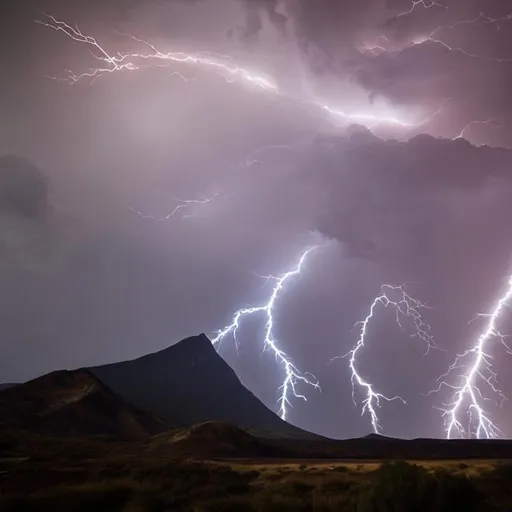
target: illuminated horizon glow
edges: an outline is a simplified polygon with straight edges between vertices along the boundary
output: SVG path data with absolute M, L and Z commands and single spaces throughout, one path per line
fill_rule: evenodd
M 265 92 L 296 103 L 305 106 L 316 108 L 325 112 L 333 119 L 340 119 L 346 122 L 354 122 L 362 124 L 370 129 L 374 128 L 378 125 L 384 125 L 402 128 L 417 128 L 429 122 L 432 117 L 438 114 L 439 109 L 417 122 L 405 119 L 400 116 L 391 114 L 392 109 L 387 108 L 391 113 L 380 115 L 371 110 L 364 112 L 350 112 L 317 99 L 307 100 L 289 96 L 285 91 L 281 90 L 275 81 L 269 77 L 249 70 L 236 64 L 230 55 L 221 55 L 211 52 L 201 52 L 194 54 L 183 52 L 171 52 L 165 53 L 149 42 L 128 34 L 119 34 L 147 47 L 149 52 L 142 52 L 109 54 L 105 48 L 93 37 L 85 34 L 77 27 L 73 27 L 51 15 L 46 15 L 48 21 L 35 21 L 40 25 L 62 33 L 72 40 L 92 47 L 91 55 L 103 65 L 78 74 L 67 69 L 67 78 L 52 78 L 73 84 L 88 78 L 93 82 L 104 75 L 126 71 L 137 71 L 147 67 L 140 65 L 137 61 L 152 62 L 157 67 L 168 67 L 174 63 L 179 64 L 194 65 L 206 70 L 211 70 L 222 77 L 228 82 L 244 83 L 260 89 Z M 182 73 L 176 71 L 172 73 L 186 82 L 193 79 L 185 77 Z
M 413 320 L 415 330 L 411 337 L 416 337 L 425 342 L 427 346 L 426 353 L 436 347 L 430 326 L 423 321 L 420 310 L 428 307 L 405 292 L 404 286 L 395 286 L 386 284 L 381 287 L 381 294 L 374 299 L 364 320 L 357 322 L 354 326 L 361 325 L 359 337 L 353 348 L 345 355 L 332 358 L 331 362 L 337 359 L 349 357 L 349 365 L 351 377 L 353 405 L 357 405 L 356 396 L 356 388 L 360 389 L 365 397 L 362 402 L 361 417 L 366 413 L 370 416 L 370 422 L 374 433 L 379 434 L 383 431 L 378 418 L 377 409 L 381 407 L 380 403 L 381 399 L 389 402 L 398 400 L 406 405 L 406 401 L 400 396 L 389 397 L 375 390 L 373 384 L 363 377 L 357 367 L 358 353 L 364 349 L 370 323 L 374 317 L 378 306 L 383 306 L 385 310 L 388 306 L 392 306 L 395 310 L 397 324 L 403 330 L 400 317 L 407 317 Z M 388 294 L 398 292 L 397 300 L 392 300 Z
M 280 394 L 277 401 L 279 407 L 278 413 L 283 420 L 287 420 L 288 407 L 292 406 L 291 397 L 307 401 L 307 397 L 296 390 L 299 383 L 308 385 L 320 391 L 319 381 L 312 374 L 300 372 L 288 355 L 280 348 L 274 334 L 274 326 L 275 322 L 274 313 L 276 303 L 288 280 L 300 276 L 306 260 L 312 251 L 317 250 L 320 246 L 313 246 L 304 251 L 295 267 L 291 270 L 279 276 L 262 276 L 267 280 L 271 280 L 275 283 L 268 301 L 262 305 L 254 307 L 238 309 L 233 315 L 231 324 L 217 331 L 211 341 L 214 346 L 218 347 L 224 338 L 231 334 L 238 348 L 237 333 L 241 326 L 241 322 L 245 317 L 261 313 L 266 317 L 263 349 L 272 351 L 277 362 L 284 367 L 285 375 L 282 384 L 279 388 Z
M 488 400 L 478 385 L 480 381 L 499 397 L 500 407 L 506 399 L 505 395 L 497 386 L 497 375 L 492 369 L 491 357 L 486 351 L 486 345 L 493 340 L 497 340 L 506 348 L 507 352 L 512 353 L 512 351 L 505 341 L 505 336 L 499 330 L 496 325 L 505 307 L 510 305 L 512 297 L 512 275 L 508 281 L 508 287 L 505 293 L 500 297 L 490 314 L 478 315 L 490 318 L 486 326 L 473 347 L 458 355 L 446 373 L 437 378 L 438 387 L 429 394 L 438 393 L 444 386 L 455 392 L 451 403 L 443 404 L 442 416 L 445 420 L 445 431 L 447 439 L 451 439 L 455 436 L 461 438 L 474 436 L 478 439 L 485 438 L 489 439 L 499 437 L 503 434 L 501 430 L 490 418 L 483 408 L 482 402 Z M 467 370 L 458 376 L 462 380 L 460 385 L 449 384 L 446 380 L 454 370 L 462 370 Z M 465 403 L 469 403 L 467 410 L 469 417 L 469 431 L 465 430 L 460 416 Z M 469 365 L 464 364 L 464 359 L 469 356 L 474 358 Z M 476 416 L 476 429 L 471 432 L 471 426 L 474 422 Z

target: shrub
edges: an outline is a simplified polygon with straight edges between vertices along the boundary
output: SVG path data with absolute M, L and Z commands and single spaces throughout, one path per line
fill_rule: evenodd
M 360 512 L 463 512 L 481 511 L 482 502 L 480 494 L 473 482 L 463 475 L 455 475 L 442 470 L 432 473 L 419 466 L 401 461 L 383 464 L 375 473 L 373 482 L 359 491 L 356 496 L 351 496 L 351 506 L 353 511 Z
M 277 493 L 258 493 L 254 496 L 252 509 L 256 512 L 311 512 L 311 500 L 301 496 L 285 495 L 281 495 Z
M 213 499 L 203 504 L 199 509 L 209 512 L 249 512 L 253 510 L 250 497 L 231 496 L 227 496 L 222 498 Z
M 456 512 L 468 512 L 481 510 L 482 500 L 480 493 L 471 480 L 465 476 L 453 474 L 445 470 L 439 470 L 434 475 L 436 482 L 436 499 L 433 510 Z

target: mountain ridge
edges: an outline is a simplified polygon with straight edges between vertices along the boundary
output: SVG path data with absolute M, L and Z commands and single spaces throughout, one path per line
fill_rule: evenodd
M 211 421 L 225 422 L 245 430 L 255 430 L 262 436 L 317 438 L 321 437 L 305 431 L 286 422 L 268 408 L 249 390 L 243 385 L 234 371 L 217 352 L 206 334 L 188 337 L 165 349 L 131 360 L 88 368 L 100 380 L 130 403 L 161 418 L 174 427 L 184 427 Z
M 24 383 L 3 390 L 0 394 L 0 429 L 6 431 L 18 429 L 43 435 L 66 437 L 109 437 L 131 439 L 144 438 L 164 431 L 167 427 L 164 421 L 131 405 L 110 389 L 99 379 L 86 369 L 58 370 Z

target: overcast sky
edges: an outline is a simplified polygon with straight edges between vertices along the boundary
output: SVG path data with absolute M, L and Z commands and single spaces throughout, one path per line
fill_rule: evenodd
M 453 398 L 453 389 L 427 396 L 458 353 L 472 347 L 489 319 L 475 315 L 489 312 L 507 288 L 507 277 L 512 271 L 511 195 L 512 133 L 512 18 L 502 0 L 450 0 L 412 4 L 407 0 L 274 0 L 120 1 L 8 0 L 0 24 L 2 51 L 0 93 L 0 382 L 22 381 L 59 368 L 71 368 L 128 359 L 164 348 L 187 336 L 223 328 L 238 308 L 265 304 L 272 291 L 272 282 L 259 277 L 293 270 L 306 247 L 321 246 L 307 257 L 301 276 L 290 280 L 275 306 L 275 333 L 280 345 L 301 371 L 316 375 L 323 391 L 300 386 L 308 401 L 293 400 L 288 419 L 297 425 L 331 437 L 360 436 L 372 431 L 368 415 L 360 416 L 362 395 L 357 389 L 353 403 L 348 359 L 330 360 L 349 351 L 358 340 L 357 321 L 364 319 L 382 284 L 406 284 L 406 291 L 430 307 L 422 311 L 440 349 L 425 355 L 425 343 L 410 336 L 415 326 L 405 319 L 401 330 L 391 309 L 379 310 L 369 326 L 365 349 L 358 352 L 358 369 L 385 396 L 401 395 L 407 402 L 383 402 L 379 414 L 383 434 L 410 437 L 445 435 L 439 406 Z M 273 411 L 283 374 L 271 352 L 262 353 L 265 317 L 261 315 L 243 322 L 239 351 L 228 336 L 219 351 L 247 386 Z M 259 87 L 241 75 L 211 65 L 129 58 L 141 70 L 122 70 L 70 84 L 65 78 L 110 65 L 95 58 L 99 50 L 34 21 L 51 22 L 46 13 L 77 27 L 113 56 L 155 51 L 122 33 L 145 39 L 163 52 L 198 54 L 234 69 L 240 66 L 272 86 Z M 512 394 L 511 358 L 495 338 L 488 345 L 500 389 Z M 500 407 L 484 402 L 491 418 L 510 437 L 511 405 Z M 498 324 L 504 335 L 512 331 L 506 309 Z M 447 378 L 450 385 L 459 385 L 462 368 Z M 489 387 L 481 386 L 485 397 L 501 400 Z M 470 419 L 462 408 L 461 420 L 466 427 Z M 180 204 L 186 205 L 166 220 L 162 220 Z M 187 205 L 179 200 L 204 201 Z

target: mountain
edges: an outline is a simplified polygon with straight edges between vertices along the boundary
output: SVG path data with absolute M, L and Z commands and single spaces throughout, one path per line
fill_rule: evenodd
M 86 369 L 72 371 L 56 371 L 28 382 L 8 388 L 0 393 L 0 431 L 26 431 L 43 435 L 65 437 L 114 437 L 124 439 L 136 439 L 162 432 L 167 428 L 166 423 L 150 414 L 141 411 L 127 403 Z
M 129 402 L 162 418 L 171 426 L 182 427 L 212 421 L 228 423 L 240 428 L 255 431 L 258 435 L 265 436 L 311 438 L 318 437 L 287 423 L 269 409 L 247 389 L 242 384 L 235 373 L 225 361 L 219 356 L 206 335 L 202 334 L 198 336 L 188 338 L 166 349 L 134 360 L 90 368 L 91 372 L 109 387 Z
M 15 383 L 2 383 L 4 384 L 0 384 L 0 391 L 10 388 L 16 385 Z

